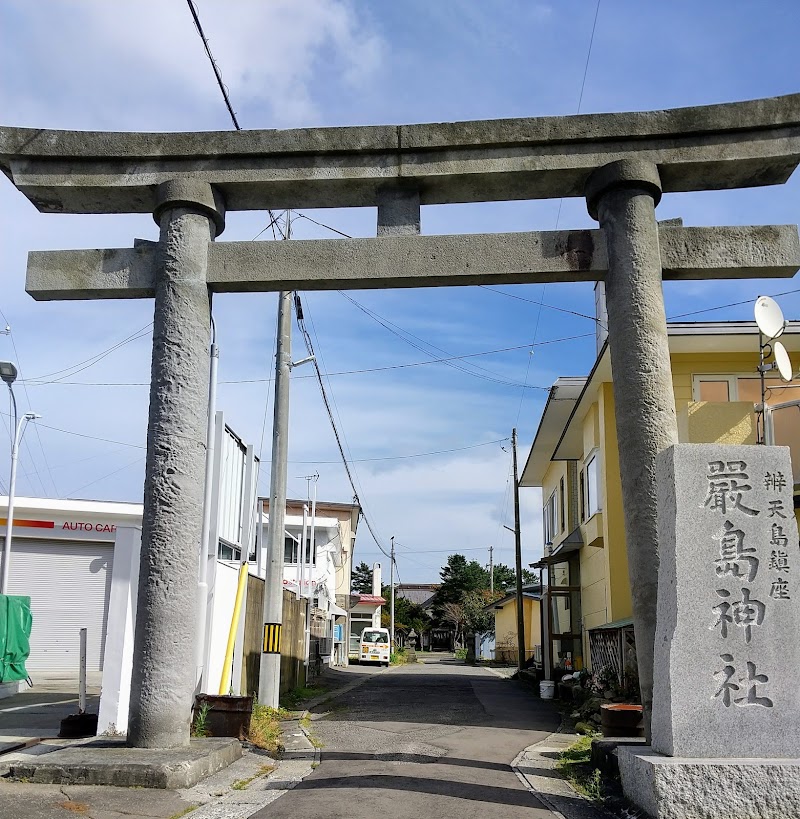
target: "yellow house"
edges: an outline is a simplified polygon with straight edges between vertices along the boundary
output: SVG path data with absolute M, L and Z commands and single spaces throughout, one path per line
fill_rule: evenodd
M 512 592 L 488 605 L 487 609 L 493 609 L 495 617 L 495 659 L 513 663 L 518 661 L 517 607 L 516 592 Z M 523 586 L 523 614 L 525 645 L 525 660 L 540 659 L 542 640 L 540 608 L 541 587 L 537 584 Z
M 548 572 L 542 602 L 544 630 L 543 665 L 547 679 L 572 669 L 611 667 L 619 676 L 635 655 L 614 407 L 611 358 L 607 343 L 600 337 L 598 357 L 588 378 L 559 378 L 552 387 L 519 485 L 542 488 L 544 557 L 534 566 Z M 757 444 L 761 438 L 761 414 L 755 411 L 761 403 L 758 328 L 751 322 L 669 324 L 669 344 L 680 441 L 694 443 Z M 765 398 L 775 443 L 792 447 L 796 515 L 800 488 L 800 388 L 780 382 L 770 371 L 765 380 Z M 799 323 L 790 323 L 781 341 L 791 353 L 800 350 Z

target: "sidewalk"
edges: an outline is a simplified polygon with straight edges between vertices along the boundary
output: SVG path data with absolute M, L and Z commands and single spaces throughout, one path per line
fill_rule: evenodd
M 71 684 L 56 680 L 0 701 L 0 818 L 5 819 L 63 819 L 73 814 L 89 819 L 121 819 L 132 816 L 132 799 L 135 803 L 135 815 L 144 819 L 172 819 L 190 812 L 194 819 L 245 819 L 297 785 L 318 763 L 319 755 L 298 720 L 282 723 L 284 751 L 279 761 L 258 749 L 247 746 L 241 759 L 191 788 L 173 791 L 142 788 L 131 789 L 103 786 L 66 786 L 34 784 L 6 779 L 11 762 L 89 740 L 57 740 L 61 719 L 77 711 L 77 697 Z M 97 710 L 98 688 L 90 689 L 87 711 Z

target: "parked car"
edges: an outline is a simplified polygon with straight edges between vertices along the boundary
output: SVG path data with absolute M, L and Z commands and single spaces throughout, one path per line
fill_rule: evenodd
M 388 667 L 390 660 L 390 642 L 388 629 L 382 628 L 367 628 L 362 632 L 360 644 L 359 663 L 372 662 L 378 662 Z

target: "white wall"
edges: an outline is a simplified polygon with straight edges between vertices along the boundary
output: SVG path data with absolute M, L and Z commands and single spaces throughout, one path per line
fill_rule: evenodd
M 217 566 L 214 593 L 210 617 L 211 625 L 208 636 L 209 640 L 209 656 L 206 691 L 210 693 L 218 693 L 238 584 L 238 566 L 218 561 Z

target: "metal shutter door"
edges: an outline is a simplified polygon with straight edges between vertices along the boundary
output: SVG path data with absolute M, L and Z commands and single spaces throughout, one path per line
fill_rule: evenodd
M 77 676 L 79 664 L 79 629 L 87 627 L 87 671 L 102 671 L 113 560 L 113 545 L 89 542 L 53 541 L 34 542 L 17 540 L 13 544 L 9 576 L 9 593 L 30 595 L 33 620 L 30 656 L 26 666 L 29 671 L 71 671 Z

